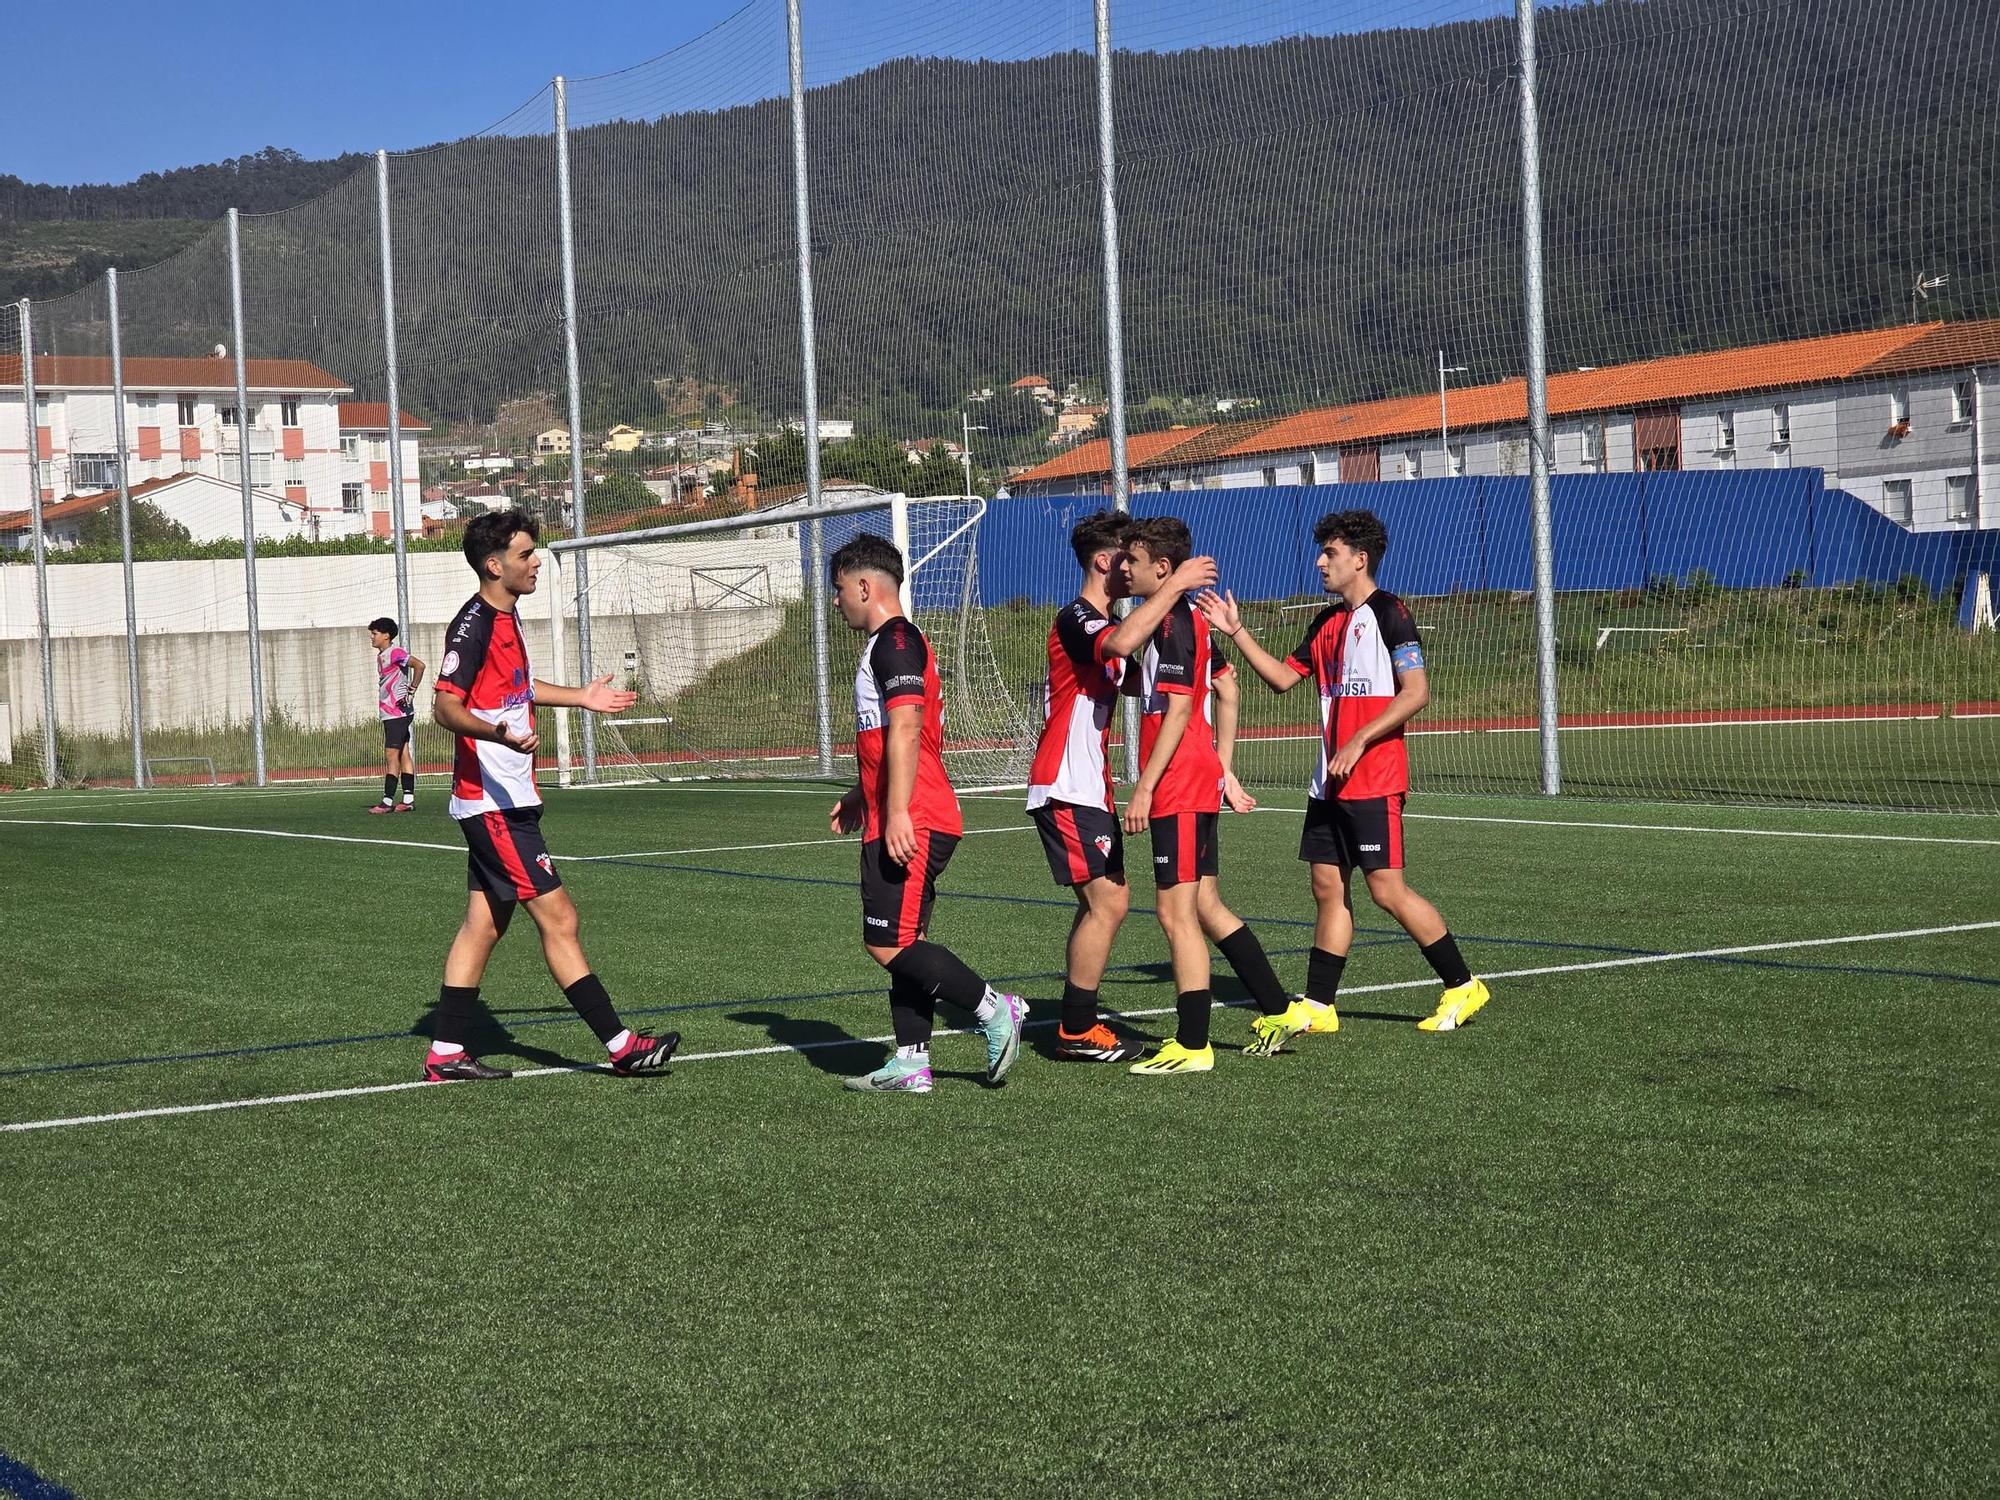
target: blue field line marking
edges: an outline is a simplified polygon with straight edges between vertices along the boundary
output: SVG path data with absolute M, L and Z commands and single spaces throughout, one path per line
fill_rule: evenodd
M 0 1490 L 21 1500 L 77 1500 L 72 1491 L 42 1477 L 4 1452 L 0 1452 Z

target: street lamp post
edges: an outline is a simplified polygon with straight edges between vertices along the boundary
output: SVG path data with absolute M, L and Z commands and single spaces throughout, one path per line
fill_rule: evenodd
M 1448 415 L 1446 397 L 1447 376 L 1451 373 L 1468 373 L 1468 366 L 1446 366 L 1444 350 L 1440 349 L 1437 354 L 1440 410 L 1440 433 L 1445 473 L 1450 474 L 1450 454 L 1448 438 Z
M 971 424 L 969 420 L 969 413 L 962 409 L 962 441 L 961 458 L 964 475 L 965 494 L 969 496 L 973 494 L 973 468 L 970 450 L 970 432 L 988 430 L 987 426 Z

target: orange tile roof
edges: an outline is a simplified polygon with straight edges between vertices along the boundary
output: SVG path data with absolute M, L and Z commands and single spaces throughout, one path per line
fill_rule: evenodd
M 1035 482 L 1109 473 L 1110 446 L 1108 437 L 1092 440 L 1013 477 L 1010 483 Z M 1196 426 L 1175 428 L 1157 432 L 1132 434 L 1127 439 L 1127 468 L 1139 466 L 1159 458 L 1171 450 L 1210 431 L 1214 423 Z
M 234 390 L 235 362 L 230 357 L 167 358 L 136 356 L 124 360 L 124 377 L 127 390 Z M 350 389 L 343 381 L 308 361 L 289 359 L 246 359 L 246 385 L 256 389 L 343 391 Z M 105 356 L 45 355 L 35 358 L 37 389 L 111 388 L 111 361 Z M 22 361 L 18 354 L 0 355 L 0 387 L 22 385 Z
M 1549 410 L 1554 417 L 1633 409 L 1899 373 L 1912 373 L 2000 360 L 2000 320 L 1913 325 L 1656 359 L 1550 376 Z M 1141 456 L 1136 436 L 1127 462 L 1132 469 L 1220 457 L 1243 457 L 1431 434 L 1437 430 L 1438 401 L 1434 392 L 1310 410 L 1265 423 L 1225 424 L 1216 433 L 1242 429 L 1235 441 L 1219 447 L 1213 439 L 1172 455 L 1155 448 Z M 1519 378 L 1449 390 L 1447 412 L 1453 431 L 1515 426 L 1526 423 L 1526 381 Z M 1108 443 L 1098 439 L 1016 477 L 1015 483 L 1100 476 L 1109 473 Z
M 45 530 L 64 520 L 88 515 L 105 509 L 117 503 L 118 497 L 114 491 L 87 497 L 68 497 L 61 501 L 45 503 L 42 511 Z M 32 511 L 25 510 L 0 514 L 0 534 L 30 529 L 32 525 Z
M 377 430 L 386 431 L 389 425 L 389 409 L 386 403 L 341 402 L 338 407 L 338 423 L 341 430 Z M 402 431 L 430 431 L 430 426 L 403 410 L 399 414 Z
M 1009 389 L 1029 389 L 1051 385 L 1046 377 L 1039 375 L 1026 375 L 1011 383 Z

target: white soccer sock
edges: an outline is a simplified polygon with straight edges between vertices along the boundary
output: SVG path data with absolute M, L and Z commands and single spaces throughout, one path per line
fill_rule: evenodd
M 982 999 L 974 1008 L 974 1017 L 982 1024 L 990 1020 L 997 1012 L 1002 995 L 989 985 Z
M 466 1049 L 462 1044 L 437 1041 L 431 1043 L 430 1056 L 441 1058 L 455 1057 L 464 1053 Z
M 896 1050 L 896 1059 L 901 1060 L 915 1060 L 928 1061 L 928 1042 L 908 1045 L 899 1045 Z
M 615 1055 L 628 1044 L 634 1034 L 628 1029 L 623 1029 L 614 1037 L 608 1040 L 605 1044 L 608 1053 Z

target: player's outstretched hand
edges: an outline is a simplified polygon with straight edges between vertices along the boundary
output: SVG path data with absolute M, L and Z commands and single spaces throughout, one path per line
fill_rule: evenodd
M 1126 833 L 1136 835 L 1147 830 L 1150 823 L 1150 811 L 1151 791 L 1136 786 L 1128 800 L 1122 826 Z
M 1241 814 L 1252 812 L 1257 806 L 1257 800 L 1244 789 L 1233 771 L 1225 777 L 1223 796 L 1227 805 L 1233 812 Z
M 917 841 L 912 818 L 908 810 L 890 813 L 884 822 L 883 845 L 890 858 L 900 866 L 909 866 L 917 855 Z
M 1232 637 L 1242 626 L 1240 612 L 1232 590 L 1218 595 L 1212 587 L 1203 590 L 1194 601 L 1213 630 Z
M 864 820 L 864 809 L 858 786 L 850 789 L 832 805 L 829 817 L 830 831 L 836 834 L 849 834 L 860 830 Z
M 1169 587 L 1188 593 L 1212 585 L 1218 576 L 1217 566 L 1213 557 L 1203 555 L 1191 557 L 1178 566 L 1170 576 L 1168 582 Z
M 608 673 L 589 683 L 581 692 L 579 705 L 587 710 L 598 713 L 620 713 L 637 701 L 637 693 L 627 689 L 616 689 L 611 687 L 612 675 Z

